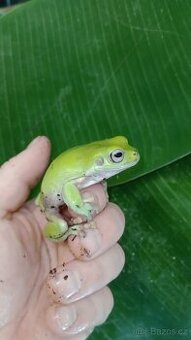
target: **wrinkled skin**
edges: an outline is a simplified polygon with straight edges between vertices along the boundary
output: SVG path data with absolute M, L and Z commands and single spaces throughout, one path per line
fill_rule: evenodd
M 50 153 L 50 143 L 46 137 L 37 137 L 24 151 L 4 164 L 0 169 L 0 190 L 1 194 L 0 207 L 0 339 L 36 339 L 40 340 L 73 339 L 85 339 L 92 332 L 96 325 L 103 323 L 111 312 L 113 305 L 112 292 L 105 286 L 120 273 L 124 264 L 124 254 L 121 248 L 117 243 L 123 232 L 124 226 L 124 215 L 116 205 L 107 202 L 107 196 L 104 188 L 101 184 L 97 184 L 87 189 L 84 195 L 91 195 L 99 208 L 99 213 L 94 219 L 98 228 L 88 230 L 85 236 L 70 237 L 66 242 L 54 243 L 43 238 L 42 233 L 46 220 L 35 205 L 33 200 L 26 202 L 31 189 L 41 178 L 48 165 Z M 50 270 L 59 265 L 59 269 L 57 273 L 48 274 Z

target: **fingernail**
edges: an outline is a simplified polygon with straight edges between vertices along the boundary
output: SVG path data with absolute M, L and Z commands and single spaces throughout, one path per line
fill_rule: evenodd
M 63 306 L 61 307 L 55 308 L 55 318 L 59 327 L 63 330 L 65 330 L 71 326 L 75 321 L 77 317 L 77 314 L 75 308 L 71 306 L 71 307 L 68 308 Z
M 94 195 L 91 193 L 87 191 L 83 192 L 82 191 L 82 195 L 81 193 L 84 202 L 88 202 L 89 203 L 95 202 L 95 200 L 96 200 Z
M 68 299 L 78 292 L 79 292 L 80 288 L 81 288 L 82 278 L 78 272 L 76 271 L 69 271 L 65 270 L 53 276 L 51 275 L 48 280 L 47 284 L 50 292 L 54 300 L 58 302 L 63 302 L 63 301 Z
M 95 216 L 95 214 L 98 214 L 100 210 L 99 205 L 99 201 L 97 195 L 92 193 L 92 192 L 85 191 L 81 193 L 82 197 L 82 198 L 84 202 L 89 203 L 91 204 L 92 208 L 92 216 Z
M 77 315 L 76 310 L 74 306 L 51 306 L 48 310 L 46 314 L 46 319 L 47 323 L 53 331 L 57 331 L 55 332 L 61 334 L 64 333 L 62 332 L 68 329 L 76 320 L 77 319 Z
M 27 147 L 27 148 L 31 148 L 32 147 L 39 142 L 39 140 L 43 138 L 43 136 L 39 136 L 34 139 L 32 141 Z
M 90 257 L 96 253 L 98 249 L 100 249 L 102 242 L 101 234 L 100 233 L 98 229 L 90 229 L 86 232 L 85 237 L 81 238 L 81 250 L 82 256 L 85 256 Z

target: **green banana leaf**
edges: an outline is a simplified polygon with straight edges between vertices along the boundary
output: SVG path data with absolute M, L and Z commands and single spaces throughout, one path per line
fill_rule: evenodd
M 183 158 L 191 152 L 190 128 L 191 124 L 191 75 L 190 58 L 191 5 L 189 1 L 167 0 L 32 0 L 0 16 L 0 142 L 1 148 L 0 159 L 1 163 L 24 148 L 34 136 L 45 134 L 51 139 L 53 147 L 52 158 L 67 148 L 92 141 L 117 135 L 126 135 L 130 143 L 140 149 L 141 161 L 136 167 L 110 180 L 111 186 L 137 179 L 133 182 L 110 189 L 111 199 L 120 204 L 127 217 L 127 228 L 121 243 L 127 254 L 127 263 L 121 276 L 111 285 L 116 303 L 111 316 L 106 323 L 94 332 L 92 339 L 112 339 L 155 338 L 150 329 L 188 329 L 190 324 L 190 257 L 191 237 L 189 229 L 190 213 L 190 157 Z
M 114 292 L 115 306 L 113 313 L 105 325 L 97 328 L 91 339 L 115 339 L 119 340 L 126 339 L 156 339 L 161 339 L 182 338 L 190 339 L 191 331 L 191 272 L 190 268 L 191 260 L 191 231 L 190 227 L 191 215 L 191 202 L 190 198 L 191 188 L 191 156 L 188 157 L 154 173 L 148 175 L 134 182 L 110 189 L 110 198 L 122 208 L 126 216 L 127 226 L 120 243 L 125 251 L 127 263 L 120 277 L 111 284 L 112 291 Z
M 151 171 L 187 154 L 190 150 L 190 126 L 188 122 L 188 115 L 191 110 L 190 91 L 191 86 L 190 67 L 190 36 L 191 24 L 189 12 L 190 4 L 184 1 L 159 0 L 154 4 L 152 0 L 133 1 L 96 0 L 34 0 L 23 5 L 1 18 L 0 27 L 0 61 L 1 79 L 0 96 L 1 118 L 1 130 L 2 160 L 19 150 L 35 136 L 39 134 L 47 134 L 53 140 L 53 156 L 68 147 L 98 139 L 120 134 L 128 136 L 130 142 L 140 150 L 142 159 L 136 169 L 114 180 L 118 183 Z

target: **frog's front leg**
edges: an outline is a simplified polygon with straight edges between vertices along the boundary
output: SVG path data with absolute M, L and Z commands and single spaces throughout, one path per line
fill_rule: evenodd
M 92 217 L 92 213 L 93 209 L 91 204 L 86 202 L 83 200 L 79 190 L 73 183 L 69 182 L 65 184 L 64 183 L 63 192 L 64 201 L 66 204 L 69 208 L 71 208 L 75 213 L 85 216 L 89 221 Z

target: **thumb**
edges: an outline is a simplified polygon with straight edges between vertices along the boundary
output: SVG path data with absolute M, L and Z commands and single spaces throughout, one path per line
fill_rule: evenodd
M 47 137 L 39 136 L 31 142 L 27 148 L 23 151 L 2 165 L 0 169 L 0 190 L 1 194 L 0 207 L 0 217 L 5 217 L 8 212 L 14 212 L 24 203 L 28 196 L 31 190 L 39 180 L 46 168 L 48 164 L 50 153 L 50 143 Z

